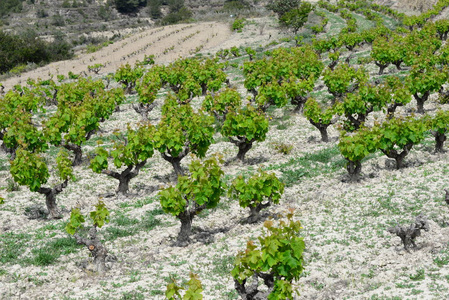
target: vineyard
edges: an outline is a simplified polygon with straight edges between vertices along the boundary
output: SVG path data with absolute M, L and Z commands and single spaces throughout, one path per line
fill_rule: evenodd
M 315 1 L 304 27 L 294 36 L 276 27 L 277 17 L 235 20 L 233 24 L 207 23 L 173 25 L 145 30 L 88 55 L 50 65 L 4 81 L 0 103 L 0 299 L 445 299 L 449 293 L 449 198 L 448 173 L 449 87 L 448 0 L 440 0 L 429 10 L 411 16 L 368 0 Z

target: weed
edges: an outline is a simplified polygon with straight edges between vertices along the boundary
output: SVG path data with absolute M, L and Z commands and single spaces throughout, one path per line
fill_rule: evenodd
M 440 252 L 441 255 L 433 259 L 434 263 L 439 267 L 441 267 L 449 264 L 449 245 L 448 243 L 448 247 Z
M 145 299 L 145 296 L 141 293 L 134 291 L 132 292 L 126 292 L 122 293 L 121 300 L 141 300 Z
M 46 243 L 43 247 L 34 249 L 31 250 L 32 256 L 24 259 L 24 263 L 30 264 L 38 266 L 45 266 L 50 265 L 56 262 L 58 258 L 62 255 L 67 255 L 75 252 L 79 250 L 82 246 L 76 243 L 76 240 L 70 237 L 65 237 L 52 240 Z
M 164 211 L 160 208 L 156 208 L 156 209 L 149 211 L 147 211 L 145 215 L 142 219 L 140 223 L 141 228 L 144 230 L 149 231 L 162 224 L 160 220 L 155 217 L 158 215 L 163 215 Z
M 130 218 L 125 215 L 121 213 L 120 213 L 114 217 L 111 221 L 111 223 L 114 223 L 118 225 L 119 226 L 132 226 L 139 223 L 139 220 L 135 218 Z
M 4 264 L 5 263 L 17 263 L 17 259 L 19 258 L 21 254 L 25 252 L 26 248 L 26 244 L 28 243 L 31 238 L 31 235 L 22 233 L 18 234 L 12 233 L 5 233 L 0 235 L 0 263 Z
M 19 185 L 11 178 L 6 179 L 7 185 L 6 189 L 8 192 L 19 191 Z
M 282 142 L 273 142 L 274 149 L 280 153 L 285 155 L 290 154 L 291 150 L 293 149 L 293 145 L 284 143 Z
M 424 269 L 419 269 L 416 274 L 413 274 L 409 276 L 410 279 L 414 281 L 418 281 L 426 279 L 425 278 L 425 273 Z
M 303 177 L 312 178 L 324 174 L 329 174 L 343 168 L 346 164 L 344 158 L 340 156 L 337 146 L 332 146 L 334 147 L 324 149 L 314 153 L 308 153 L 301 157 L 292 158 L 288 162 L 278 165 L 274 165 L 267 168 L 266 170 L 280 170 L 283 174 L 281 179 L 287 186 L 291 186 L 295 184 Z M 339 156 L 339 159 L 334 159 Z
M 235 257 L 233 256 L 225 256 L 216 259 L 213 267 L 212 272 L 220 276 L 224 277 L 228 276 L 233 268 L 234 260 L 235 262 Z

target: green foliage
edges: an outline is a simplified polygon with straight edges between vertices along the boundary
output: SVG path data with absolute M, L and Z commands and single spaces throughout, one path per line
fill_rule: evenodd
M 78 229 L 82 227 L 85 220 L 84 216 L 81 213 L 80 209 L 78 208 L 74 208 L 71 212 L 70 219 L 68 223 L 65 228 L 66 232 L 72 235 L 74 235 Z
M 188 150 L 200 157 L 204 157 L 208 148 L 213 141 L 214 130 L 212 125 L 214 121 L 213 117 L 205 114 L 201 111 L 195 113 L 189 105 L 181 105 L 173 104 L 174 98 L 169 95 L 163 108 L 163 115 L 161 120 L 157 126 L 157 130 L 154 136 L 154 147 L 162 153 L 166 153 L 173 157 L 178 157 L 188 144 Z
M 324 66 L 317 55 L 310 46 L 304 46 L 291 49 L 280 48 L 272 51 L 269 58 L 265 58 L 261 60 L 251 61 L 245 62 L 243 70 L 245 78 L 244 85 L 250 92 L 254 94 L 258 103 L 265 109 L 271 105 L 275 105 L 279 107 L 285 106 L 289 100 L 293 103 L 300 99 L 304 98 L 313 89 L 315 80 L 319 77 Z
M 356 131 L 352 133 L 342 132 L 338 145 L 341 154 L 349 161 L 354 163 L 359 162 L 369 154 L 378 151 L 378 143 L 379 137 L 372 132 L 370 128 L 363 127 Z
M 239 48 L 235 46 L 231 47 L 230 51 L 231 53 L 234 57 L 237 57 L 241 56 L 240 53 Z
M 445 134 L 448 132 L 449 128 L 449 111 L 447 111 L 439 109 L 434 117 L 429 118 L 429 127 L 433 130 L 441 134 Z
M 428 130 L 427 125 L 423 120 L 411 118 L 394 118 L 385 122 L 381 125 L 377 126 L 372 129 L 375 132 L 380 129 L 378 144 L 378 148 L 384 151 L 389 151 L 393 150 L 398 151 L 417 144 L 424 139 L 424 133 Z
M 155 127 L 148 123 L 146 124 L 142 124 L 135 130 L 134 130 L 128 126 L 128 128 L 125 139 L 117 141 L 110 152 L 101 147 L 99 147 L 95 150 L 97 155 L 91 160 L 90 168 L 95 172 L 98 173 L 108 168 L 108 157 L 112 156 L 115 167 L 120 168 L 124 165 L 127 167 L 135 166 L 145 161 L 152 156 L 154 152 L 153 143 L 153 139 L 155 132 Z
M 206 95 L 207 91 L 218 91 L 226 80 L 226 75 L 223 71 L 223 64 L 218 63 L 218 58 L 214 59 L 181 59 L 177 60 L 166 67 L 154 68 L 160 78 L 163 86 L 168 86 L 176 95 L 180 102 L 187 103 L 194 97 L 201 95 Z
M 101 228 L 104 224 L 105 223 L 109 223 L 109 212 L 105 205 L 102 201 L 99 201 L 95 207 L 96 208 L 93 212 L 92 210 L 89 215 L 92 221 L 94 226 L 97 227 Z
M 337 98 L 340 98 L 347 93 L 366 82 L 368 73 L 362 68 L 357 70 L 347 64 L 339 64 L 334 70 L 326 69 L 323 73 L 323 80 L 327 87 L 329 92 Z
M 63 149 L 61 149 L 58 154 L 56 158 L 56 162 L 57 176 L 64 181 L 71 179 L 73 180 L 74 178 L 73 170 L 72 166 L 72 162 L 69 157 L 69 155 L 67 151 Z
M 97 173 L 101 173 L 103 169 L 104 170 L 108 168 L 108 159 L 109 153 L 104 149 L 100 147 L 95 149 L 96 155 L 90 162 L 90 166 L 93 171 Z
M 96 63 L 98 64 L 90 65 L 88 67 L 88 71 L 91 72 L 95 72 L 93 73 L 98 74 L 100 71 L 104 66 L 104 65 L 100 63 Z
M 304 111 L 304 116 L 311 120 L 315 123 L 326 124 L 330 124 L 333 118 L 338 112 L 340 106 L 337 104 L 327 107 L 320 104 L 317 100 L 313 98 L 309 98 L 305 104 Z
M 228 194 L 231 198 L 239 201 L 239 205 L 243 208 L 250 207 L 261 207 L 265 206 L 269 203 L 278 204 L 281 197 L 284 191 L 284 184 L 278 179 L 274 173 L 269 173 L 259 170 L 259 172 L 255 174 L 248 179 L 246 179 L 242 176 L 237 177 L 233 182 L 228 192 Z
M 201 282 L 199 279 L 198 275 L 191 272 L 190 275 L 190 279 L 187 283 L 188 288 L 183 296 L 180 293 L 181 290 L 186 289 L 181 286 L 177 285 L 177 284 L 174 278 L 170 278 L 171 282 L 167 285 L 165 295 L 168 300 L 203 300 L 202 292 L 203 290 Z
M 258 238 L 259 247 L 252 241 L 248 241 L 246 250 L 238 253 L 231 273 L 236 283 L 244 286 L 248 280 L 254 275 L 264 278 L 269 278 L 273 280 L 273 286 L 269 286 L 272 290 L 267 299 L 292 299 L 294 292 L 292 284 L 292 280 L 298 280 L 303 270 L 303 252 L 305 248 L 305 244 L 302 238 L 297 236 L 301 228 L 300 221 L 293 221 L 293 213 L 291 210 L 287 215 L 287 221 L 281 220 L 278 226 L 274 226 L 273 220 L 264 222 L 264 231 L 262 236 Z
M 243 29 L 245 25 L 246 19 L 242 18 L 238 18 L 234 20 L 231 26 L 231 30 L 234 31 L 242 32 L 242 28 Z
M 280 24 L 283 26 L 293 29 L 294 33 L 296 34 L 300 28 L 304 26 L 308 19 L 309 14 L 313 9 L 312 5 L 308 2 L 302 2 L 299 6 L 298 8 L 295 8 L 288 11 L 282 14 L 282 15 L 279 19 Z
M 276 0 L 274 1 L 270 1 L 267 7 L 270 11 L 271 10 L 277 14 L 280 20 L 286 13 L 299 8 L 301 3 L 301 0 Z
M 48 169 L 47 164 L 43 158 L 39 155 L 35 153 L 30 152 L 24 149 L 19 148 L 16 152 L 16 158 L 10 162 L 11 166 L 10 168 L 10 172 L 16 182 L 21 185 L 25 185 L 29 187 L 31 191 L 35 192 L 39 190 L 42 184 L 46 183 L 50 176 Z
M 160 19 L 158 18 L 162 17 L 161 6 L 161 0 L 148 0 L 147 3 L 147 4 L 149 7 L 149 11 L 151 18 L 156 19 Z
M 275 142 L 274 144 L 273 142 L 274 149 L 278 151 L 280 153 L 286 155 L 290 154 L 293 148 L 293 145 L 284 143 L 282 142 Z
M 22 3 L 25 0 L 2 0 L 0 3 L 0 17 L 6 16 L 7 15 L 12 12 L 14 13 L 18 13 L 22 11 L 23 8 Z
M 221 129 L 222 136 L 231 137 L 245 137 L 249 141 L 264 141 L 269 127 L 269 123 L 267 117 L 261 112 L 256 109 L 253 106 L 249 105 L 245 108 L 239 109 L 235 112 L 229 112 L 225 121 Z
M 125 65 L 121 65 L 114 75 L 114 79 L 118 82 L 121 83 L 126 90 L 127 92 L 131 92 L 134 87 L 136 84 L 137 80 L 143 76 L 143 71 L 142 67 L 138 66 L 137 65 L 134 69 L 128 63 Z
M 192 17 L 192 13 L 188 8 L 183 6 L 178 10 L 170 10 L 170 13 L 164 17 L 160 22 L 164 25 L 174 24 L 187 21 Z
M 216 207 L 219 202 L 221 196 L 224 192 L 224 183 L 222 179 L 223 173 L 219 165 L 221 158 L 212 157 L 201 161 L 195 158 L 189 166 L 190 176 L 178 176 L 178 183 L 174 186 L 169 187 L 159 192 L 161 206 L 165 212 L 177 217 L 187 210 L 192 213 L 196 214 L 202 210 Z
M 29 30 L 19 35 L 4 32 L 0 30 L 0 74 L 5 73 L 20 65 L 25 66 L 29 63 L 34 63 L 39 64 L 64 59 L 68 59 L 72 57 L 71 46 L 65 41 L 63 37 L 58 37 L 51 43 L 41 40 L 35 31 Z M 4 11 L 1 7 L 5 1 L 1 1 L 0 6 L 0 16 Z
M 105 205 L 102 201 L 98 201 L 98 202 L 95 206 L 95 210 L 90 212 L 89 216 L 93 224 L 93 226 L 101 228 L 105 223 L 109 223 L 109 212 Z M 69 221 L 65 228 L 66 232 L 72 235 L 74 235 L 78 230 L 82 228 L 86 218 L 81 212 L 79 208 L 72 209 Z
M 234 111 L 240 107 L 242 102 L 240 94 L 234 89 L 227 88 L 216 94 L 208 94 L 203 101 L 202 106 L 207 112 L 212 113 L 218 118 L 224 118 L 229 111 Z
M 11 122 L 14 118 L 15 119 L 9 126 L 4 134 L 3 139 L 4 144 L 7 148 L 14 149 L 20 146 L 24 149 L 34 152 L 37 151 L 37 152 L 42 151 L 48 148 L 47 144 L 44 137 L 43 133 L 34 126 L 32 122 L 32 116 L 30 113 L 18 110 L 16 110 L 14 114 L 5 117 L 4 122 L 4 126 L 6 126 L 8 122 L 8 117 Z

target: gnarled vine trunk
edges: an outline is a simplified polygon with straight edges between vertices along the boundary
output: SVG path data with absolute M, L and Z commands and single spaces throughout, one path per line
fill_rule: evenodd
M 445 134 L 446 133 L 441 133 L 437 131 L 433 131 L 431 132 L 435 139 L 435 152 L 438 153 L 443 153 L 444 151 L 443 146 L 444 148 L 444 142 L 445 142 L 447 138 Z
M 238 151 L 236 158 L 237 159 L 239 159 L 243 163 L 247 152 L 252 148 L 253 141 L 251 140 L 249 140 L 245 137 L 238 137 L 235 139 L 231 137 L 229 137 L 229 141 L 237 146 L 239 150 Z
M 414 97 L 417 102 L 417 112 L 421 114 L 424 114 L 424 103 L 428 100 L 430 93 L 431 92 L 427 91 L 421 96 L 420 97 L 417 93 L 413 94 Z
M 269 200 L 268 202 L 261 204 L 263 203 L 259 203 L 255 206 L 249 206 L 250 210 L 250 215 L 247 217 L 246 222 L 250 224 L 258 222 L 260 219 L 260 211 L 265 208 L 269 207 L 271 204 L 271 202 Z
M 380 63 L 376 61 L 375 62 L 376 66 L 380 67 L 379 68 L 378 76 L 379 75 L 383 75 L 385 69 L 388 67 L 389 63 L 385 64 Z
M 413 146 L 413 144 L 409 144 L 405 145 L 402 152 L 399 152 L 396 150 L 395 149 L 389 150 L 380 149 L 386 156 L 390 158 L 395 159 L 396 163 L 396 169 L 400 169 L 404 167 L 404 160 Z
M 315 122 L 311 119 L 309 119 L 309 122 L 315 127 L 319 130 L 321 137 L 321 141 L 324 142 L 329 142 L 329 139 L 327 129 L 332 123 L 325 124 L 320 122 Z
M 88 248 L 91 253 L 94 259 L 94 263 L 97 272 L 102 273 L 106 272 L 106 267 L 105 263 L 108 252 L 105 246 L 101 243 L 97 237 L 97 230 L 95 225 L 89 231 L 89 238 L 84 238 L 76 234 L 74 236 L 78 244 L 83 244 Z
M 183 158 L 190 152 L 190 148 L 188 144 L 186 144 L 182 152 L 177 156 L 176 157 L 172 156 L 170 152 L 166 153 L 161 153 L 162 158 L 170 163 L 173 167 L 176 175 L 179 176 L 183 176 L 184 172 L 182 168 L 180 163 Z
M 291 99 L 291 102 L 294 106 L 295 104 L 294 113 L 298 113 L 303 111 L 303 108 L 308 98 L 309 97 L 305 96 L 298 95 Z
M 46 199 L 46 204 L 48 212 L 50 218 L 55 219 L 60 219 L 61 215 L 58 209 L 56 201 L 56 195 L 62 192 L 63 189 L 67 186 L 68 182 L 67 180 L 62 183 L 52 188 L 42 187 L 39 188 L 38 193 L 45 195 Z
M 347 160 L 347 164 L 346 168 L 348 172 L 350 182 L 355 182 L 359 180 L 360 179 L 361 169 L 362 169 L 361 162 L 359 161 L 355 161 Z
M 72 165 L 75 166 L 79 166 L 82 162 L 82 150 L 81 146 L 73 144 L 65 144 L 62 146 L 68 150 L 73 152 L 74 154 L 74 158 L 72 162 Z
M 141 168 L 146 164 L 146 160 L 145 160 L 141 162 L 134 166 L 134 165 L 129 166 L 123 171 L 121 173 L 109 170 L 103 170 L 102 173 L 119 180 L 119 184 L 118 188 L 116 192 L 119 194 L 125 195 L 128 193 L 129 189 L 129 184 L 131 180 L 132 179 L 138 175 Z
M 141 115 L 142 119 L 142 120 L 147 121 L 148 119 L 148 115 L 156 106 L 156 102 L 153 102 L 149 104 L 138 103 L 137 105 L 133 105 L 133 109 L 139 114 Z

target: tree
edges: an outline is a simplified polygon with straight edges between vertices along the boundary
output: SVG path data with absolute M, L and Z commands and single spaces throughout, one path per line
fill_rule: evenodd
M 329 136 L 328 138 L 327 128 L 332 124 L 336 122 L 334 115 L 336 115 L 338 110 L 341 106 L 338 102 L 332 106 L 328 107 L 319 104 L 316 99 L 310 97 L 305 104 L 304 112 L 304 116 L 308 119 L 310 123 L 320 131 L 321 139 L 322 142 L 329 142 Z
M 376 152 L 378 148 L 378 141 L 379 137 L 371 129 L 366 127 L 363 127 L 358 130 L 354 132 L 350 132 L 342 131 L 341 136 L 339 140 L 338 147 L 342 155 L 347 161 L 346 168 L 348 172 L 350 182 L 357 182 L 360 178 L 362 167 L 361 162 L 368 154 Z
M 277 14 L 279 19 L 280 19 L 287 13 L 295 9 L 298 9 L 301 3 L 301 0 L 274 0 L 276 1 L 271 1 L 266 7 L 270 10 L 271 10 Z
M 447 70 L 441 70 L 433 66 L 427 66 L 425 67 L 413 66 L 407 78 L 407 83 L 410 91 L 413 95 L 417 103 L 417 112 L 423 115 L 424 111 L 424 103 L 428 100 L 431 93 L 440 90 L 443 84 L 447 82 L 449 76 L 448 75 Z
M 208 94 L 203 101 L 202 106 L 207 112 L 214 115 L 216 119 L 220 122 L 224 122 L 226 116 L 230 111 L 234 111 L 240 107 L 242 103 L 241 97 L 237 90 L 229 88 L 226 88 L 221 91 L 217 93 Z
M 429 118 L 429 122 L 431 133 L 435 139 L 435 153 L 444 153 L 444 143 L 447 139 L 446 134 L 449 129 L 449 112 L 444 110 L 438 110 L 435 116 Z
M 122 84 L 123 88 L 125 89 L 125 93 L 130 94 L 132 93 L 138 79 L 142 77 L 144 72 L 142 67 L 140 65 L 136 65 L 133 69 L 129 63 L 125 64 L 127 65 L 121 65 L 114 75 L 114 79 L 118 82 Z
M 428 128 L 428 124 L 421 119 L 405 118 L 393 118 L 393 119 L 385 121 L 382 125 L 373 127 L 373 131 L 378 131 L 377 135 L 379 136 L 378 149 L 382 151 L 387 157 L 395 159 L 396 163 L 396 169 L 401 169 L 404 165 L 403 160 L 408 154 L 412 147 L 424 139 L 424 135 Z
M 140 9 L 138 8 L 142 7 L 146 5 L 146 0 L 115 0 L 115 6 L 117 10 L 121 13 L 126 14 L 135 13 Z
M 218 157 L 211 157 L 202 161 L 198 159 L 194 159 L 189 166 L 189 175 L 183 176 L 179 176 L 177 184 L 169 187 L 159 192 L 161 206 L 166 213 L 170 213 L 181 221 L 181 228 L 177 238 L 178 245 L 183 246 L 187 244 L 190 240 L 191 228 L 193 218 L 205 209 L 210 209 L 216 207 L 220 200 L 221 195 L 225 192 L 222 177 L 224 173 L 219 164 L 223 161 Z
M 158 19 L 162 17 L 161 6 L 161 0 L 148 0 L 148 5 L 150 8 L 149 12 L 152 19 Z
M 297 8 L 295 8 L 290 10 L 286 12 L 280 17 L 279 21 L 282 26 L 293 29 L 294 34 L 296 35 L 299 29 L 307 22 L 309 14 L 313 9 L 312 5 L 308 2 L 304 2 Z
M 141 115 L 144 121 L 148 120 L 148 115 L 153 109 L 156 105 L 155 101 L 157 97 L 158 92 L 162 87 L 162 82 L 157 70 L 160 69 L 156 67 L 151 69 L 150 71 L 145 74 L 141 81 L 137 81 L 136 90 L 138 94 L 138 103 L 133 105 L 134 110 Z
M 112 89 L 106 92 L 102 87 L 95 90 L 84 91 L 82 87 L 76 87 L 72 90 L 68 84 L 69 89 L 58 92 L 58 109 L 44 124 L 44 131 L 50 143 L 57 146 L 61 145 L 74 153 L 74 158 L 73 162 L 74 166 L 80 165 L 82 161 L 82 144 L 89 140 L 99 127 L 101 122 L 109 118 L 115 110 L 118 105 L 124 100 L 124 94 L 122 89 Z

